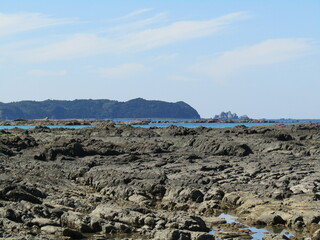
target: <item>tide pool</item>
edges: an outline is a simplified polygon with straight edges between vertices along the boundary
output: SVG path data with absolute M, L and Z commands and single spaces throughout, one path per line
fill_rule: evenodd
M 253 240 L 261 240 L 266 234 L 271 233 L 275 233 L 275 232 L 262 228 L 258 228 L 254 227 L 244 224 L 246 228 L 242 228 L 238 230 L 245 230 L 247 229 L 251 231 L 252 233 L 251 237 L 252 237 Z M 228 224 L 235 223 L 239 223 L 241 222 L 237 221 L 237 217 L 227 214 L 223 213 L 218 216 L 220 218 L 224 218 Z M 282 231 L 278 232 L 277 233 L 285 236 L 288 238 L 289 238 L 295 235 L 291 234 L 291 233 L 280 232 Z M 223 229 L 221 230 L 213 230 L 209 233 L 213 234 L 216 232 L 223 231 Z

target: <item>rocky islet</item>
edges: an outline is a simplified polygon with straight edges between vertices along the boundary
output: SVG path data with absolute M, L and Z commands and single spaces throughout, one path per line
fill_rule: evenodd
M 95 127 L 76 129 L 51 129 L 39 126 L 28 130 L 16 129 L 0 130 L 0 237 L 4 239 L 80 239 L 86 237 L 90 239 L 216 239 L 251 239 L 251 233 L 247 230 L 241 230 L 245 224 L 267 228 L 276 227 L 295 233 L 293 239 L 320 239 L 320 174 L 319 170 L 320 136 L 320 124 L 282 125 L 252 127 L 248 128 L 243 126 L 223 129 L 210 129 L 201 127 L 194 129 L 173 126 L 166 128 L 136 128 L 129 126 L 115 127 L 112 122 L 101 122 Z M 221 212 L 230 212 L 239 217 L 239 223 L 226 223 L 224 219 L 217 217 Z M 267 234 L 263 239 L 288 239 L 282 234 Z M 224 229 L 213 234 L 208 233 L 213 229 Z

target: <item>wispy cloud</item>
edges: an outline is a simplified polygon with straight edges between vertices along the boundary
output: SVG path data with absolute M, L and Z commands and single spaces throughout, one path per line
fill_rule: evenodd
M 49 71 L 38 69 L 33 69 L 28 72 L 28 76 L 29 75 L 40 77 L 44 77 L 57 76 L 63 76 L 67 74 L 67 71 L 63 70 L 57 71 Z
M 75 34 L 60 42 L 54 43 L 46 46 L 24 50 L 16 53 L 16 57 L 22 60 L 30 62 L 34 62 L 56 60 L 61 60 L 85 56 L 109 53 L 118 54 L 143 51 L 180 42 L 212 35 L 224 29 L 233 22 L 249 17 L 245 12 L 237 12 L 220 17 L 205 21 L 184 21 L 174 22 L 166 26 L 155 28 L 151 28 L 127 34 L 125 33 L 115 38 L 106 37 L 95 34 Z
M 103 68 L 96 70 L 96 72 L 100 74 L 100 76 L 110 79 L 118 79 L 129 78 L 133 76 L 135 76 L 142 73 L 146 71 L 147 69 L 143 64 L 139 64 L 132 63 L 128 64 L 124 64 L 113 67 Z
M 167 26 L 162 27 L 153 29 L 149 29 L 139 32 L 127 35 L 123 37 L 127 40 L 123 49 L 131 49 L 140 50 L 140 51 L 175 43 L 183 41 L 207 36 L 214 34 L 224 29 L 228 25 L 234 22 L 245 18 L 249 16 L 243 12 L 237 12 L 220 17 L 205 21 L 183 21 L 175 22 Z
M 113 42 L 111 42 L 106 39 L 100 38 L 94 34 L 74 34 L 68 38 L 63 41 L 42 47 L 35 48 L 22 51 L 16 53 L 16 57 L 22 61 L 31 62 L 43 62 L 53 60 L 63 60 L 70 59 L 87 56 L 94 55 L 102 53 L 109 52 L 115 47 Z
M 225 52 L 218 57 L 213 59 L 206 58 L 204 61 L 200 61 L 190 67 L 191 71 L 206 75 L 211 77 L 217 81 L 223 80 L 229 77 L 248 70 L 253 67 L 270 65 L 288 61 L 310 54 L 313 47 L 313 43 L 310 39 L 298 38 L 288 38 L 284 39 L 273 39 L 267 40 L 255 45 L 245 47 L 231 51 Z
M 2 36 L 14 34 L 27 31 L 59 25 L 68 24 L 76 22 L 76 19 L 62 19 L 56 18 L 38 13 L 30 13 L 10 14 L 6 14 L 0 13 L 0 36 Z
M 114 19 L 112 20 L 126 20 L 137 16 L 143 14 L 152 10 L 154 9 L 150 8 L 144 8 L 142 9 L 136 10 L 124 16 Z
M 159 13 L 149 18 L 144 19 L 129 23 L 116 26 L 109 29 L 106 31 L 131 31 L 148 26 L 153 24 L 158 23 L 166 19 L 167 15 L 167 13 L 163 12 L 164 13 Z

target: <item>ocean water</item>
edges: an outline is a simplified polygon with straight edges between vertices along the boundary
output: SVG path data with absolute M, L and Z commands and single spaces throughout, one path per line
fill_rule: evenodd
M 144 125 L 131 125 L 134 127 L 148 128 L 153 127 L 160 127 L 179 126 L 189 128 L 205 127 L 208 128 L 225 128 L 238 126 L 243 125 L 247 127 L 258 126 L 264 126 L 280 124 L 290 125 L 297 124 L 316 123 L 320 123 L 320 119 L 289 119 L 291 120 L 276 119 L 273 121 L 279 121 L 275 123 L 200 123 L 180 122 L 183 121 L 190 121 L 190 119 L 149 119 L 155 121 L 181 121 L 179 122 L 171 122 L 151 123 Z M 49 125 L 45 125 L 46 127 L 53 128 L 59 128 L 78 129 L 88 127 L 94 127 L 94 125 L 53 125 L 55 126 Z M 16 125 L 14 126 L 0 126 L 0 130 L 3 129 L 14 129 L 12 128 L 30 129 L 37 126 L 32 125 Z M 131 121 L 135 119 L 114 119 L 115 121 L 122 122 Z M 115 126 L 121 126 L 120 124 Z
M 295 124 L 316 123 L 320 122 L 320 119 L 317 119 L 313 120 L 298 120 L 300 122 L 295 122 L 296 120 L 274 120 L 279 122 L 274 123 L 192 123 L 188 122 L 168 123 L 150 123 L 146 125 L 132 125 L 135 127 L 147 128 L 154 127 L 168 127 L 172 125 L 176 126 L 180 126 L 188 128 L 206 127 L 207 128 L 225 128 L 238 126 L 243 125 L 247 127 L 258 126 L 264 126 L 280 124 L 291 125 Z
M 173 125 L 174 126 L 179 126 L 189 128 L 205 127 L 208 128 L 222 128 L 233 127 L 241 125 L 243 125 L 247 127 L 256 126 L 260 126 L 273 125 L 277 123 L 182 123 L 178 122 L 180 123 L 150 123 L 147 125 L 133 125 L 133 127 L 149 128 L 152 127 L 168 127 Z

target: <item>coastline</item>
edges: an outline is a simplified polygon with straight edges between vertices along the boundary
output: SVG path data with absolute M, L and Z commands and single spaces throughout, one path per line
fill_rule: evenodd
M 32 120 L 19 119 L 15 120 L 0 120 L 0 126 L 24 126 L 28 125 L 41 126 L 47 125 L 48 126 L 58 125 L 61 126 L 84 125 L 95 125 L 114 124 L 118 124 L 141 125 L 146 125 L 150 123 L 283 123 L 278 120 L 254 119 L 250 119 L 228 120 L 206 119 L 190 120 L 183 120 L 175 119 L 169 120 L 165 119 L 161 120 L 143 119 L 133 119 L 127 120 L 129 119 L 119 120 L 120 119 L 112 120 L 94 120 L 72 119 L 63 120 L 57 119 L 36 119 Z M 306 122 L 303 120 L 290 120 L 289 122 Z
M 68 238 L 72 235 L 84 236 L 88 233 L 107 237 L 130 233 L 134 239 L 170 239 L 174 236 L 186 236 L 186 239 L 214 239 L 209 231 L 213 229 L 221 230 L 214 233 L 215 239 L 224 239 L 220 236 L 250 237 L 251 233 L 240 231 L 242 224 L 229 224 L 217 217 L 221 213 L 232 212 L 239 217 L 240 222 L 254 226 L 279 227 L 294 234 L 291 239 L 303 239 L 320 233 L 320 213 L 319 154 L 320 124 L 281 125 L 214 129 L 205 128 L 189 129 L 175 126 L 149 129 L 135 128 L 128 125 L 118 127 L 105 123 L 94 127 L 79 129 L 52 129 L 40 127 L 26 130 L 18 129 L 0 130 L 1 164 L 1 212 L 11 212 L 10 216 L 3 213 L 0 217 L 6 224 L 4 236 L 26 235 L 27 232 L 52 239 Z M 9 226 L 15 225 L 19 232 L 13 232 Z

